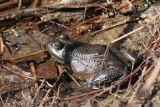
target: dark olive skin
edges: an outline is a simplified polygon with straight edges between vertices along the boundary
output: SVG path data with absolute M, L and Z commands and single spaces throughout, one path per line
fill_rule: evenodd
M 84 43 L 79 41 L 70 40 L 69 38 L 61 36 L 60 39 L 56 40 L 55 42 L 51 42 L 47 44 L 47 47 L 50 54 L 57 59 L 57 61 L 62 63 L 66 66 L 72 70 L 72 75 L 77 78 L 81 80 L 85 80 L 88 85 L 104 84 L 110 82 L 112 82 L 121 78 L 125 76 L 128 72 L 128 70 L 126 64 L 109 48 L 105 45 L 93 44 Z M 107 52 L 106 50 L 107 48 Z

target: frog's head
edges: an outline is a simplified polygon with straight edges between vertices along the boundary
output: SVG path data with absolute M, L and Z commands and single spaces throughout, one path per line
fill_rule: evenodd
M 82 46 L 84 43 L 77 41 L 69 39 L 69 37 L 65 35 L 62 36 L 59 37 L 59 38 L 52 42 L 47 43 L 47 48 L 50 55 L 55 58 L 57 62 L 59 62 L 63 64 L 66 63 L 64 64 L 69 64 L 70 62 L 70 58 L 73 56 L 71 55 L 74 50 L 78 47 Z
M 65 46 L 68 39 L 69 41 L 69 37 L 65 35 L 61 35 L 63 36 L 60 36 L 60 38 L 55 40 L 55 41 L 47 43 L 47 48 L 50 55 L 56 59 L 56 61 L 61 62 L 59 63 L 64 63 L 64 58 Z

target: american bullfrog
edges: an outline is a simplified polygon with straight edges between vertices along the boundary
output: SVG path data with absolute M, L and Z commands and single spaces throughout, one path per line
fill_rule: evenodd
M 49 42 L 47 45 L 48 50 L 51 55 L 51 56 L 55 57 L 58 61 L 62 63 L 66 66 L 72 70 L 72 75 L 78 79 L 83 80 L 85 80 L 87 84 L 92 85 L 103 84 L 117 80 L 120 78 L 124 77 L 128 72 L 127 65 L 114 53 L 111 48 L 107 47 L 107 45 L 93 44 L 86 43 L 69 39 L 69 37 L 67 36 L 62 36 L 54 42 Z

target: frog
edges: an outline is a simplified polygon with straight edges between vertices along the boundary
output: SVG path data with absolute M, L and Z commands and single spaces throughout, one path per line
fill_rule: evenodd
M 56 59 L 56 60 L 67 67 L 65 68 L 69 68 L 70 74 L 78 80 L 86 81 L 84 82 L 89 86 L 97 85 L 101 85 L 111 83 L 125 77 L 129 72 L 128 65 L 124 62 L 122 58 L 119 57 L 113 50 L 113 49 L 106 45 L 97 44 L 93 44 L 87 43 L 80 41 L 70 39 L 67 35 L 63 35 L 59 37 L 59 38 L 47 43 L 47 49 L 50 55 Z

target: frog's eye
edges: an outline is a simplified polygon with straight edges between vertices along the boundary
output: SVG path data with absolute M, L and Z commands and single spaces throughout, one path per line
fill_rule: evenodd
M 53 43 L 53 48 L 56 50 L 61 50 L 64 46 L 64 44 L 63 43 L 58 41 L 58 42 Z
M 61 35 L 60 38 L 60 40 L 69 40 L 70 39 L 69 36 L 65 35 Z

